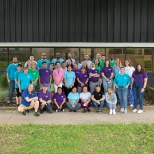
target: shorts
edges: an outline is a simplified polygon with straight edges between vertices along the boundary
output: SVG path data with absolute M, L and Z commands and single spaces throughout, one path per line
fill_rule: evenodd
M 55 91 L 54 87 L 54 83 L 51 83 L 50 87 L 50 91 L 53 92 Z
M 21 93 L 19 92 L 19 88 L 16 88 L 16 97 L 21 97 Z

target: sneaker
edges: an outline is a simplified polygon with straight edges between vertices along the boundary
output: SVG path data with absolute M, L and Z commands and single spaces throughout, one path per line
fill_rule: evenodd
M 28 112 L 29 114 L 29 110 L 25 110 L 27 114 Z
M 143 110 L 138 110 L 137 114 L 138 113 L 143 113 Z
M 71 112 L 72 112 L 71 108 L 70 111 Z
M 92 111 L 88 108 L 87 111 L 90 112 Z
M 96 109 L 96 113 L 100 112 L 98 111 L 100 110 Z
M 37 111 L 36 113 L 35 111 L 34 116 L 40 116 L 40 115 Z
M 17 104 L 17 108 L 18 108 L 20 104 Z
M 74 108 L 74 112 L 77 112 L 76 108 L 75 110 Z
M 56 112 L 58 112 L 58 109 L 56 109 Z
M 127 114 L 127 109 L 125 109 L 124 112 L 124 114 Z
M 111 108 L 109 114 L 112 115 L 112 110 Z
M 136 113 L 137 111 L 137 109 L 135 109 L 131 112 Z
M 10 104 L 12 102 L 9 100 L 8 99 L 7 104 Z
M 98 112 L 101 113 L 102 113 L 102 110 L 100 108 Z
M 40 109 L 40 114 L 43 114 L 43 109 Z
M 83 113 L 86 113 L 87 111 L 88 110 L 84 109 Z
M 62 109 L 62 113 L 63 112 L 66 110 Z
M 124 112 L 124 108 L 122 108 L 121 107 L 120 112 Z
M 22 115 L 26 115 L 26 111 L 24 111 L 23 110 Z
M 133 104 L 130 104 L 130 107 L 133 107 Z
M 116 113 L 114 108 L 113 111 L 113 115 L 117 114 Z

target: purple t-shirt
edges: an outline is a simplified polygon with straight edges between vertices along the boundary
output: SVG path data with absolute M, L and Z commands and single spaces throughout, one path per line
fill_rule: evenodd
M 38 98 L 43 100 L 47 102 L 47 101 L 51 100 L 51 93 L 47 90 L 45 94 L 41 88 L 38 93 Z
M 58 92 L 54 94 L 53 99 L 56 99 L 56 101 L 60 107 L 61 103 L 62 104 L 64 98 L 66 98 L 66 95 L 63 93 L 62 92 L 59 96 Z
M 90 81 L 95 83 L 98 82 L 99 78 L 100 77 L 90 77 L 89 75 L 89 79 Z M 98 70 L 94 69 L 95 70 L 91 69 L 88 71 L 88 74 L 92 73 L 93 74 L 99 74 Z
M 72 71 L 75 73 L 76 77 L 77 77 L 80 72 L 80 70 L 79 69 L 75 70 L 73 69 Z
M 49 84 L 50 80 L 50 75 L 52 75 L 51 70 L 47 68 L 42 68 L 40 69 L 39 70 L 40 78 L 41 82 L 40 80 L 41 84 Z
M 144 79 L 147 78 L 148 78 L 147 73 L 145 71 L 143 74 L 137 73 L 137 75 L 134 71 L 132 77 L 134 78 L 134 82 L 139 83 L 143 85 L 144 83 Z
M 102 70 L 102 74 L 103 72 L 106 78 L 110 78 L 111 74 L 112 72 L 113 74 L 113 68 L 111 67 L 103 67 Z
M 89 77 L 88 73 L 86 71 L 84 74 L 81 72 L 79 72 L 77 76 L 78 79 L 79 77 L 79 80 L 83 83 L 87 82 L 86 81 Z M 78 87 L 81 87 L 81 85 L 78 81 Z M 87 83 L 86 86 L 88 85 Z

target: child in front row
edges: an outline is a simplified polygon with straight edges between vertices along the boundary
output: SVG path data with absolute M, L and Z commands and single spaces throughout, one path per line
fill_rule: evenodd
M 106 101 L 109 105 L 109 110 L 110 108 L 109 114 L 111 115 L 112 114 L 116 114 L 115 109 L 116 111 L 117 97 L 115 93 L 114 93 L 112 88 L 108 88 L 106 94 L 105 92 L 105 97 Z

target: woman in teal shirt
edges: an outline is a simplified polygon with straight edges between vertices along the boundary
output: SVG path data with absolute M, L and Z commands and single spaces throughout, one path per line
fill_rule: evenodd
M 68 102 L 66 104 L 67 106 L 70 110 L 70 112 L 74 111 L 75 113 L 77 110 L 78 109 L 82 106 L 81 105 L 79 102 L 80 96 L 78 92 L 77 93 L 77 89 L 74 85 L 72 88 L 72 92 L 69 93 L 67 99 L 68 97 Z

